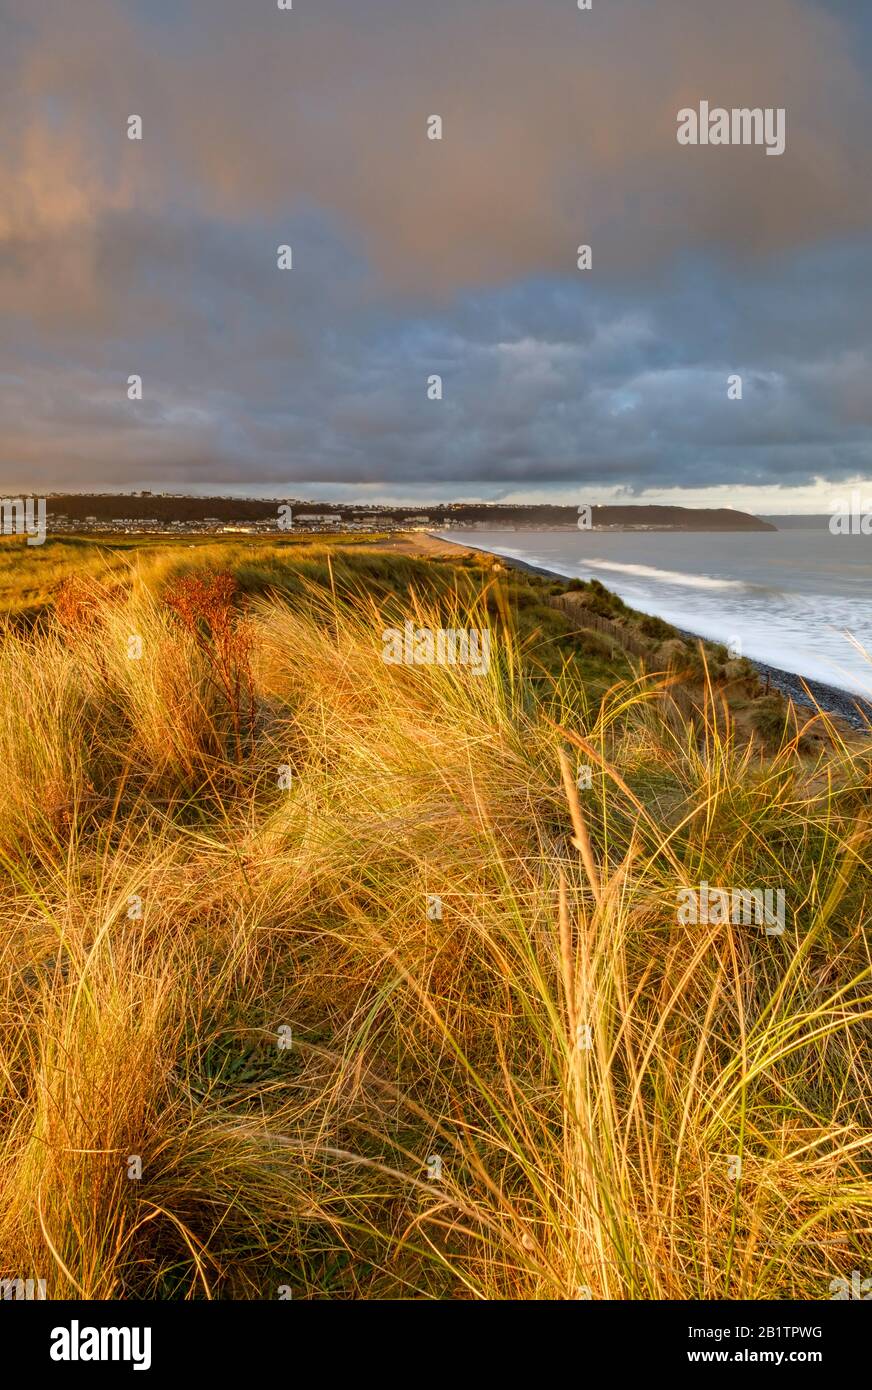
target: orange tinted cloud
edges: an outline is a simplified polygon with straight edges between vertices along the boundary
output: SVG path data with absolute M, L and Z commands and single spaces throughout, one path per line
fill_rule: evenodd
M 838 25 L 799 0 L 612 4 L 582 14 L 563 1 L 442 4 L 327 0 L 315 9 L 284 13 L 201 0 L 180 7 L 180 19 L 150 24 L 116 0 L 79 0 L 73 25 L 67 5 L 32 6 L 11 0 L 28 35 L 5 65 L 4 115 L 16 113 L 1 168 L 0 237 L 20 248 L 76 240 L 108 210 L 171 203 L 235 221 L 310 202 L 338 216 L 389 286 L 436 291 L 544 271 L 572 270 L 576 244 L 591 241 L 600 272 L 641 265 L 689 247 L 715 246 L 728 254 L 762 253 L 869 226 L 872 206 L 867 147 L 870 95 Z M 787 152 L 775 161 L 752 149 L 687 149 L 676 145 L 676 112 L 703 99 L 722 105 L 783 106 L 787 111 Z M 63 282 L 78 299 L 89 267 L 81 247 L 49 281 L 63 301 Z M 123 139 L 129 113 L 142 114 L 146 133 L 141 146 Z M 434 112 L 445 120 L 443 141 L 427 141 L 424 122 Z

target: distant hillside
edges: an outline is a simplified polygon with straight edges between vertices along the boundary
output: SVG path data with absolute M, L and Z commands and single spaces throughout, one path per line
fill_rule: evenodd
M 641 506 L 629 505 L 593 507 L 593 526 L 639 527 L 643 526 L 694 531 L 733 531 L 737 530 L 774 531 L 779 528 L 764 519 L 731 508 L 709 509 L 686 508 L 675 506 Z
M 131 494 L 50 494 L 47 498 L 47 512 L 65 516 L 70 520 L 83 522 L 92 517 L 102 522 L 125 519 L 136 521 L 158 520 L 162 522 L 175 521 L 190 522 L 213 518 L 223 521 L 240 520 L 253 521 L 276 516 L 278 502 L 274 500 L 235 499 L 216 497 L 193 497 L 136 493 Z
M 315 514 L 344 521 L 367 520 L 396 527 L 408 521 L 441 529 L 448 527 L 577 528 L 578 508 L 574 506 L 445 503 L 373 508 L 370 504 L 352 503 L 334 504 L 288 498 L 254 499 L 220 497 L 189 497 L 147 493 L 143 494 L 51 494 L 47 499 L 48 511 L 74 522 L 126 520 L 134 521 L 193 522 L 206 520 L 254 522 L 276 517 L 279 502 L 290 501 L 295 514 Z M 697 531 L 774 530 L 778 528 L 764 520 L 733 509 L 700 509 L 671 506 L 626 505 L 592 507 L 594 527 L 676 529 Z

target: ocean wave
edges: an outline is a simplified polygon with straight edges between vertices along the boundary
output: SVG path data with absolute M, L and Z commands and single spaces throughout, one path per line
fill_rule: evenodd
M 749 587 L 744 581 L 691 574 L 652 567 L 639 564 L 620 563 L 615 561 L 585 559 L 581 563 L 587 568 L 618 572 L 663 583 L 678 584 L 685 587 L 716 590 L 743 590 Z

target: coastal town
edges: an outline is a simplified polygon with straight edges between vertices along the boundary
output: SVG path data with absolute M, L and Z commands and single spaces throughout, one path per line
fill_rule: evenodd
M 54 494 L 45 499 L 49 534 L 220 534 L 277 535 L 293 531 L 313 534 L 469 531 L 567 530 L 671 530 L 718 531 L 775 529 L 770 524 L 738 510 L 639 505 L 596 505 L 522 504 L 502 502 L 438 502 L 419 507 L 349 502 L 331 503 L 291 498 L 195 497 L 144 490 L 128 494 Z

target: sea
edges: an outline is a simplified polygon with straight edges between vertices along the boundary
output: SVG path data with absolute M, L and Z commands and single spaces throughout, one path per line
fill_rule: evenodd
M 775 531 L 696 532 L 522 531 L 445 531 L 441 537 L 536 566 L 563 576 L 598 580 L 635 609 L 659 617 L 680 628 L 731 647 L 745 657 L 872 699 L 872 536 L 831 534 L 825 519 L 809 529 L 800 529 L 793 518 L 791 526 Z

